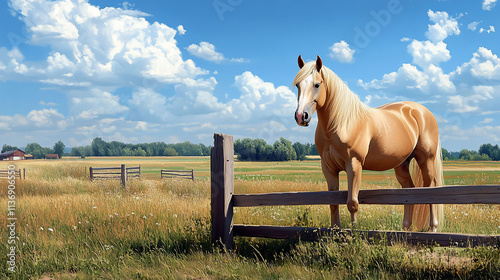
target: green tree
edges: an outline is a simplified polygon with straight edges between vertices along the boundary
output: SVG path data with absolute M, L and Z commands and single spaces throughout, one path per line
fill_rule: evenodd
M 309 155 L 319 155 L 316 145 L 317 144 L 313 144 L 310 148 L 309 153 Z
M 211 152 L 211 148 L 206 146 L 203 144 L 199 144 L 203 156 L 209 156 Z
M 59 158 L 61 158 L 64 152 L 65 146 L 65 144 L 61 141 L 59 140 L 56 144 L 55 142 L 53 149 L 55 154 L 58 154 Z
M 97 137 L 93 139 L 91 144 L 92 150 L 94 156 L 106 156 L 106 153 L 107 143 L 99 137 Z
M 280 141 L 276 141 L 273 146 L 274 146 L 274 160 L 279 161 L 285 161 L 296 160 L 297 156 L 295 150 L 294 150 L 291 142 L 282 137 L 281 136 Z
M 305 159 L 307 154 L 308 154 L 307 146 L 298 142 L 297 142 L 293 144 L 293 147 L 296 153 L 298 161 L 299 160 L 303 160 Z
M 41 147 L 41 145 L 37 143 L 28 143 L 25 149 L 25 153 L 33 155 L 34 158 L 37 159 L 43 159 L 45 156 L 45 149 Z
M 123 149 L 122 152 L 122 156 L 132 156 L 132 150 L 129 148 L 127 147 Z
M 479 148 L 479 154 L 483 155 L 484 154 L 489 156 L 492 160 L 496 160 L 496 161 L 500 160 L 500 148 L 497 144 L 493 146 L 492 144 L 488 143 L 486 144 L 482 144 Z
M 139 147 L 133 151 L 133 156 L 139 156 L 143 157 L 146 156 L 146 151 L 145 151 L 140 147 Z
M 460 151 L 459 156 L 461 160 L 481 161 L 484 161 L 491 160 L 491 159 L 488 155 L 484 154 L 479 154 L 477 151 L 464 149 Z
M 4 144 L 2 148 L 1 153 L 7 152 L 8 151 L 17 150 L 18 148 L 18 147 L 5 144 Z
M 243 139 L 239 139 L 235 141 L 235 153 L 238 154 L 238 159 L 240 160 L 244 160 L 253 161 L 257 160 L 257 152 L 255 146 L 255 144 L 253 140 L 249 138 L 245 138 Z
M 176 150 L 174 148 L 170 147 L 169 148 L 165 148 L 164 152 L 163 153 L 164 156 L 178 156 L 178 154 Z
M 442 149 L 442 154 L 443 160 L 448 160 L 452 159 L 452 155 L 451 154 L 447 149 L 443 148 Z

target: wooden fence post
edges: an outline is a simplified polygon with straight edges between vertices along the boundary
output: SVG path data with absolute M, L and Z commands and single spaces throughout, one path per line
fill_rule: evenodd
M 25 179 L 25 168 L 23 168 L 23 179 Z
M 91 167 L 89 167 L 90 180 L 92 181 L 93 179 L 93 168 Z
M 191 173 L 191 180 L 194 181 L 194 171 L 192 168 Z
M 223 246 L 228 249 L 232 249 L 234 244 L 233 237 L 233 204 L 234 182 L 234 155 L 233 136 L 216 133 L 214 136 L 214 146 L 211 151 L 211 203 L 212 225 L 212 243 L 221 242 Z
M 126 164 L 121 164 L 121 182 L 124 189 L 126 187 L 127 175 L 127 171 L 125 165 Z

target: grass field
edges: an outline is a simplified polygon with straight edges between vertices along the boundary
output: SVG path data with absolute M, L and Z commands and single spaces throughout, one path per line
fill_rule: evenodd
M 499 246 L 463 249 L 432 246 L 417 247 L 400 244 L 388 247 L 385 243 L 370 244 L 359 238 L 326 237 L 320 242 L 281 241 L 251 238 L 237 238 L 235 252 L 228 253 L 211 245 L 209 157 L 178 157 L 174 158 L 94 158 L 51 161 L 40 160 L 15 162 L 17 168 L 26 168 L 26 180 L 16 180 L 16 273 L 7 272 L 7 256 L 9 252 L 7 220 L 8 181 L 0 178 L 0 199 L 6 210 L 0 212 L 2 269 L 0 278 L 21 279 L 93 279 L 97 278 L 112 279 L 340 279 L 345 278 L 378 279 L 453 278 L 500 279 L 500 251 Z M 235 162 L 235 193 L 258 193 L 284 191 L 302 191 L 327 190 L 320 168 L 320 162 L 315 158 L 300 162 Z M 329 225 L 329 206 L 274 207 L 238 208 L 235 214 L 235 223 L 325 227 Z M 500 235 L 500 209 L 498 205 L 445 205 L 446 220 L 443 231 Z M 457 162 L 445 162 L 445 184 L 453 185 L 498 184 L 500 180 L 500 162 Z M 402 206 L 361 205 L 358 228 L 400 230 L 402 221 Z M 126 189 L 122 189 L 118 181 L 88 181 L 88 167 L 120 166 L 121 163 L 131 167 L 140 164 L 144 174 L 143 179 L 130 181 Z M 398 188 L 393 171 L 383 172 L 363 172 L 362 189 L 381 188 Z M 196 181 L 159 180 L 161 168 L 170 169 L 194 169 Z M 342 227 L 349 227 L 349 214 L 345 206 L 341 208 Z M 344 175 L 341 179 L 341 189 L 348 189 Z M 0 169 L 5 169 L 9 163 L 0 162 Z

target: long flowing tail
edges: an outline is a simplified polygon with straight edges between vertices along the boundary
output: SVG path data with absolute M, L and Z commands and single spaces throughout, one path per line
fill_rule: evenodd
M 413 224 L 417 230 L 420 230 L 429 228 L 430 214 L 430 209 L 429 204 L 418 204 L 413 206 Z M 435 176 L 434 183 L 429 187 L 438 186 L 443 186 L 444 182 L 443 174 L 442 161 L 442 155 L 441 144 L 439 140 L 437 148 L 436 156 L 434 162 L 434 172 Z M 414 159 L 412 161 L 412 176 L 415 187 L 423 187 L 423 181 L 422 172 L 419 166 Z M 444 208 L 442 204 L 438 204 L 440 205 L 436 205 L 437 211 L 436 215 L 438 223 L 438 230 L 442 229 L 444 218 Z

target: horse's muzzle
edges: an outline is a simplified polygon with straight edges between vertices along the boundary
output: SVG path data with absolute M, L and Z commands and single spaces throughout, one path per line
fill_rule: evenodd
M 310 121 L 310 117 L 309 113 L 305 112 L 301 113 L 300 114 L 297 110 L 295 114 L 295 119 L 298 125 L 304 126 L 308 126 Z

